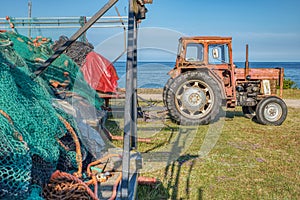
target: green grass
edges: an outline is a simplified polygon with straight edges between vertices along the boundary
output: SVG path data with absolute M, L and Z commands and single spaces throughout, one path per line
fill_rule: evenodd
M 286 99 L 300 99 L 300 89 L 285 89 L 283 92 L 283 98 Z
M 235 113 L 237 115 L 232 121 L 226 121 L 219 139 L 215 147 L 204 159 L 197 156 L 204 137 L 201 127 L 197 134 L 190 148 L 174 162 L 170 165 L 154 172 L 141 174 L 145 176 L 156 177 L 160 180 L 156 186 L 139 186 L 138 194 L 140 199 L 300 199 L 300 172 L 299 168 L 300 158 L 299 146 L 300 130 L 300 122 L 299 115 L 300 109 L 290 109 L 288 117 L 286 121 L 282 126 L 277 127 L 260 125 L 241 116 L 239 111 Z
M 143 153 L 166 151 L 166 149 L 177 150 L 181 148 L 180 156 L 177 151 L 173 154 L 179 156 L 167 165 L 162 161 L 160 168 L 149 172 L 143 172 L 141 176 L 154 177 L 158 179 L 157 185 L 147 186 L 140 185 L 138 188 L 138 198 L 143 200 L 162 199 L 300 199 L 300 153 L 299 149 L 300 141 L 300 120 L 299 115 L 300 109 L 293 108 L 289 108 L 287 120 L 280 126 L 266 126 L 258 124 L 244 117 L 239 107 L 234 111 L 227 112 L 227 116 L 234 116 L 234 118 L 226 118 L 224 125 L 220 130 L 220 135 L 214 148 L 204 157 L 200 157 L 199 152 L 209 129 L 213 125 L 200 126 L 197 130 L 195 134 L 191 133 L 187 136 L 184 131 L 179 133 L 183 128 L 173 123 L 169 120 L 165 121 L 162 127 L 151 136 L 153 140 L 151 144 L 139 143 L 138 150 Z M 147 135 L 145 132 L 160 123 L 159 121 L 144 122 L 140 120 L 138 124 L 139 132 Z M 300 90 L 290 90 L 284 93 L 284 98 L 293 99 L 300 99 Z M 116 129 L 117 134 L 122 134 L 122 130 L 116 128 L 116 124 L 110 124 L 109 128 Z M 115 145 L 121 146 L 123 142 L 115 142 Z M 122 122 L 118 122 L 118 126 L 123 127 Z M 182 136 L 179 142 L 178 135 Z M 148 160 L 145 165 L 149 165 Z

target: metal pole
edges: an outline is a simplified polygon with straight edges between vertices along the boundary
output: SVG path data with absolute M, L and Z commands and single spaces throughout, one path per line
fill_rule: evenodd
M 80 16 L 80 18 L 79 23 L 82 28 L 86 22 L 87 22 L 86 17 L 87 16 Z M 80 37 L 80 41 L 86 43 L 87 43 L 87 41 L 86 32 Z
M 134 43 L 133 62 L 133 79 L 132 83 L 133 91 L 132 109 L 133 120 L 132 127 L 131 143 L 131 147 L 132 149 L 136 149 L 137 147 L 137 124 L 136 126 L 137 118 L 137 22 L 138 21 L 134 20 Z
M 115 9 L 116 11 L 118 16 L 120 17 L 120 21 L 123 27 L 124 33 L 124 49 L 122 53 L 117 57 L 116 57 L 112 63 L 113 63 L 113 64 L 121 58 L 126 52 L 127 45 L 126 40 L 127 40 L 126 31 L 126 27 L 122 18 L 116 6 Z
M 42 64 L 42 66 L 37 69 L 34 73 L 34 74 L 36 77 L 43 73 L 64 51 L 70 46 L 83 34 L 102 16 L 119 0 L 109 0 L 109 2 L 102 7 L 85 25 L 81 28 L 67 41 L 49 58 Z
M 249 74 L 249 63 L 248 54 L 248 50 L 249 48 L 247 43 L 246 45 L 246 54 L 245 69 L 245 79 Z
M 121 199 L 128 199 L 129 193 L 129 187 L 130 165 L 130 161 L 131 139 L 131 135 L 135 123 L 133 113 L 134 107 L 133 109 L 134 94 L 135 92 L 133 87 L 134 75 L 133 71 L 134 65 L 134 59 L 135 37 L 135 18 L 133 8 L 133 0 L 129 0 L 128 29 L 127 55 L 126 72 L 126 93 L 125 97 L 126 105 L 125 103 L 124 124 L 123 156 L 122 163 L 122 171 L 121 194 Z
M 31 24 L 32 10 L 32 4 L 31 0 L 29 0 L 28 5 L 28 17 L 29 23 L 28 34 L 28 38 L 31 38 Z

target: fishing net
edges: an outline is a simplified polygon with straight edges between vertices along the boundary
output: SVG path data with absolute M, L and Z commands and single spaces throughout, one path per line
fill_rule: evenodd
M 49 67 L 40 77 L 48 83 L 51 82 L 65 83 L 63 82 L 68 81 L 67 89 L 73 93 L 77 94 L 86 99 L 93 105 L 98 109 L 103 105 L 103 100 L 99 98 L 95 91 L 87 84 L 82 73 L 81 74 L 80 69 L 73 60 L 66 55 L 62 54 L 59 58 L 54 61 Z M 44 61 L 48 58 L 54 53 L 51 48 L 53 44 L 51 40 L 47 38 L 43 38 L 39 37 L 33 40 L 21 35 L 8 33 L 2 33 L 10 36 L 8 38 L 12 41 L 15 52 L 21 56 L 26 62 L 28 66 L 31 71 L 35 71 L 40 65 L 40 63 Z M 68 76 L 65 76 L 67 72 Z
M 40 66 L 40 62 L 48 58 L 53 52 L 51 49 L 51 39 L 37 38 L 33 40 L 19 34 L 10 32 L 0 32 L 0 39 L 0 129 L 0 199 L 38 199 L 49 198 L 41 195 L 44 187 L 49 183 L 51 175 L 58 169 L 71 173 L 75 172 L 76 176 L 81 177 L 83 167 L 85 162 L 89 162 L 91 158 L 90 154 L 82 144 L 78 137 L 79 131 L 74 117 L 68 114 L 61 109 L 53 106 L 53 98 L 57 97 L 57 88 L 53 87 L 50 83 L 54 81 L 60 83 L 68 83 L 67 87 L 63 88 L 61 92 L 65 93 L 66 100 L 74 96 L 78 96 L 96 107 L 100 109 L 103 102 L 84 80 L 83 76 L 80 72 L 79 68 L 70 58 L 65 55 L 61 55 L 45 72 L 41 77 L 33 78 L 33 71 Z M 46 194 L 56 191 L 52 188 L 48 187 Z M 76 196 L 80 199 L 80 195 L 87 196 L 84 192 Z M 81 184 L 85 184 L 81 181 L 77 188 L 82 188 Z M 89 194 L 86 186 L 84 189 Z
M 0 127 L 1 131 L 0 138 L 1 142 L 0 161 L 0 200 L 12 194 L 16 196 L 21 196 L 28 191 L 29 185 L 31 178 L 31 159 L 27 145 L 21 141 L 17 137 L 17 133 L 18 134 L 13 126 L 9 121 L 9 119 L 5 117 L 1 113 L 0 118 Z
M 84 42 L 76 41 L 67 49 L 68 50 L 64 53 L 68 56 L 79 66 L 82 66 L 83 63 L 88 53 L 89 53 L 93 51 L 94 47 L 92 44 Z M 66 42 L 69 38 L 65 36 L 61 36 L 60 35 L 59 40 L 55 41 L 53 45 L 52 44 L 52 49 L 55 51 Z

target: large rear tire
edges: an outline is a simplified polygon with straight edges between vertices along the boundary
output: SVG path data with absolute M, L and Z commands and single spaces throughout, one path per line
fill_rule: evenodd
M 194 125 L 207 124 L 216 118 L 222 108 L 221 106 L 222 100 L 221 95 L 221 91 L 216 81 L 212 78 L 206 72 L 202 71 L 190 71 L 182 74 L 176 78 L 170 83 L 170 87 L 167 93 L 166 103 L 170 114 L 171 118 L 177 122 L 182 125 Z
M 173 78 L 169 78 L 163 89 L 163 102 L 166 107 L 167 105 L 167 94 L 171 84 L 172 83 L 174 79 Z
M 256 117 L 258 122 L 265 125 L 273 125 L 278 126 L 282 124 L 285 120 L 287 116 L 287 107 L 284 101 L 281 99 L 275 96 L 271 96 L 261 100 L 258 104 L 256 110 Z

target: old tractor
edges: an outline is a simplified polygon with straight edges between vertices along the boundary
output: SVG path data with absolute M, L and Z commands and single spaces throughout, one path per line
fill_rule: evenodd
M 232 48 L 232 37 L 220 37 L 206 36 L 204 37 L 180 37 L 177 57 L 175 67 L 169 72 L 170 78 L 165 85 L 163 93 L 163 101 L 169 112 L 170 117 L 175 121 L 183 125 L 194 125 L 207 124 L 217 119 L 224 106 L 228 108 L 234 108 L 237 106 L 242 106 L 242 110 L 246 117 L 251 118 L 255 116 L 257 122 L 267 125 L 281 125 L 287 117 L 287 107 L 285 103 L 282 99 L 284 70 L 283 68 L 265 68 L 261 69 L 253 68 L 249 68 L 248 55 L 248 44 L 246 47 L 246 60 L 244 68 L 239 68 L 233 63 Z M 276 91 L 279 87 L 279 92 Z

